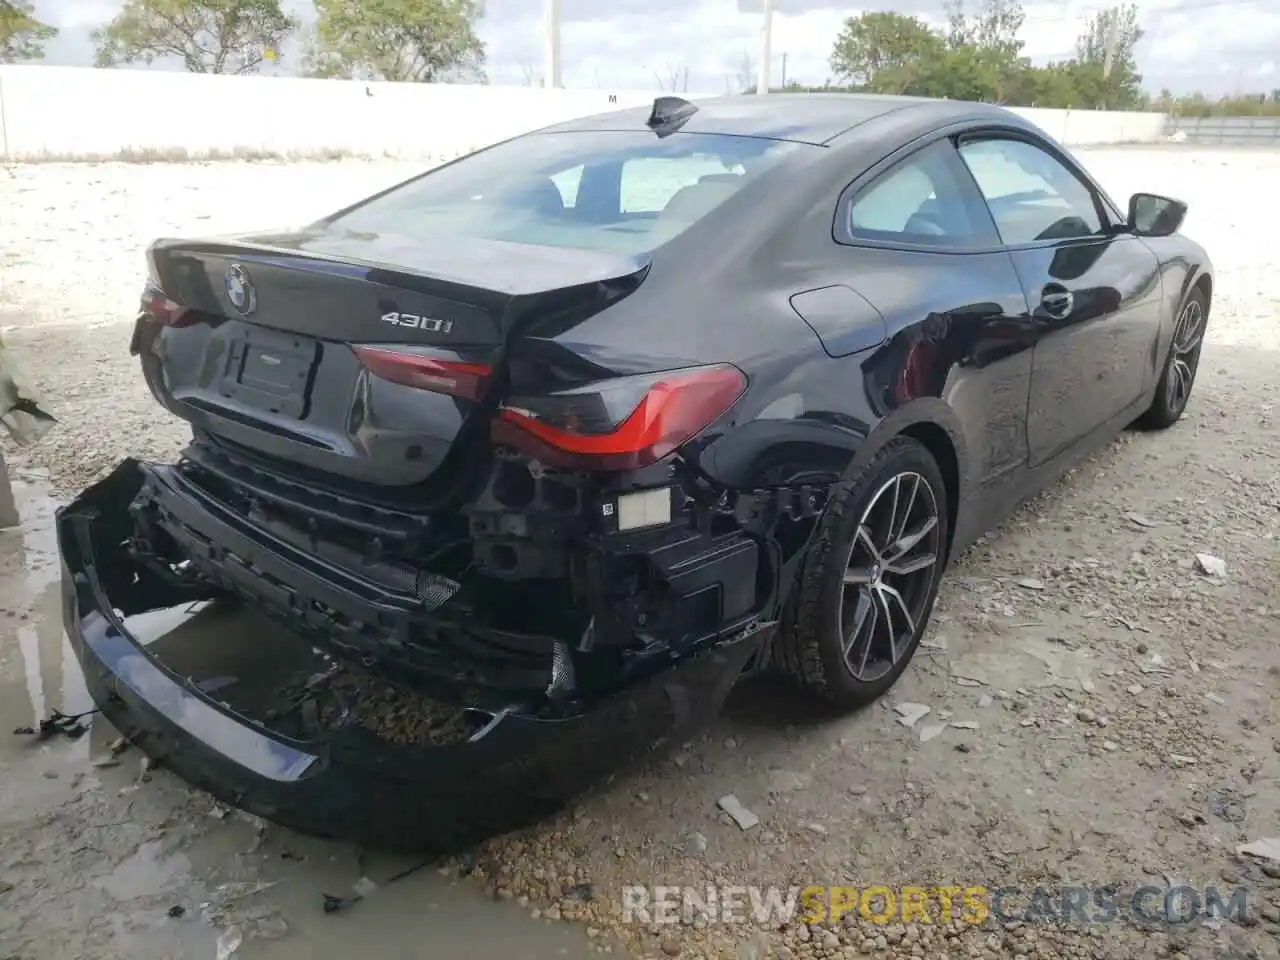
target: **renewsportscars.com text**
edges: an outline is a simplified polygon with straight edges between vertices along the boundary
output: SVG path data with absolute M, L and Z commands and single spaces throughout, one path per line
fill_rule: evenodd
M 734 923 L 768 924 L 837 922 L 854 918 L 877 924 L 904 923 L 981 925 L 989 918 L 1001 923 L 1100 924 L 1132 920 L 1152 924 L 1186 924 L 1203 917 L 1239 919 L 1246 915 L 1246 890 L 1240 886 L 1232 889 L 1145 886 L 1123 891 L 1116 886 L 1005 887 L 989 888 L 983 885 L 886 886 L 811 885 L 806 887 L 746 886 L 635 886 L 622 888 L 622 922 L 647 924 Z

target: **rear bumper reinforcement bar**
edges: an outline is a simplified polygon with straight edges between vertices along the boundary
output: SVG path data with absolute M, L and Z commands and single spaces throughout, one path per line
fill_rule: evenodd
M 773 623 L 760 623 L 594 702 L 566 705 L 552 718 L 514 708 L 479 711 L 488 717 L 465 742 L 425 748 L 390 743 L 357 726 L 340 727 L 308 743 L 287 738 L 208 696 L 190 680 L 175 673 L 131 635 L 124 621 L 133 615 L 191 601 L 191 592 L 135 558 L 127 546 L 134 527 L 129 509 L 144 481 L 144 467 L 128 461 L 57 514 L 57 534 L 62 562 L 64 622 L 95 702 L 125 736 L 187 781 L 236 806 L 300 831 L 383 846 L 438 851 L 455 849 L 542 818 L 602 778 L 667 743 L 683 739 L 714 717 L 744 666 L 772 634 Z

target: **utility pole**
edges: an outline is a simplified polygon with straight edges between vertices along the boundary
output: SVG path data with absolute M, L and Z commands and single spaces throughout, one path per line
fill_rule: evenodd
M 761 35 L 760 60 L 758 70 L 757 88 L 756 93 L 760 95 L 768 94 L 771 74 L 771 40 L 774 0 L 763 0 L 763 19 Z
M 1112 71 L 1118 38 L 1117 33 L 1117 17 L 1108 12 L 1103 14 L 1106 25 L 1106 34 L 1104 48 L 1103 79 L 1108 79 Z
M 560 25 L 560 0 L 543 0 L 544 22 L 544 86 L 549 89 L 562 87 L 561 76 Z
M 787 86 L 787 53 L 783 52 L 781 60 L 781 86 L 784 90 Z
M 1111 10 L 1101 14 L 1105 24 L 1104 59 L 1102 71 L 1103 85 L 1102 95 L 1103 95 L 1102 109 L 1107 109 L 1109 98 L 1107 94 L 1109 79 L 1112 71 L 1118 38 L 1118 10 Z

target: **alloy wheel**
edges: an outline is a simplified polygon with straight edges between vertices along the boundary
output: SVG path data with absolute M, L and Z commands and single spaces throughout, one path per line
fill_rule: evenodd
M 940 531 L 937 496 L 927 479 L 915 472 L 903 472 L 885 482 L 870 500 L 859 521 L 843 576 L 839 620 L 843 659 L 854 679 L 871 683 L 888 673 L 907 654 L 927 607 L 941 557 Z
M 1180 411 L 1189 399 L 1205 328 L 1203 306 L 1197 298 L 1191 298 L 1183 308 L 1175 327 L 1170 369 L 1167 379 L 1167 406 L 1174 411 Z

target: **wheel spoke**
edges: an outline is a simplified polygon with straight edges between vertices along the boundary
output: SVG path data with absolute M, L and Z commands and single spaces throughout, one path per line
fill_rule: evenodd
M 1175 348 L 1185 338 L 1188 325 L 1188 311 L 1185 307 L 1177 318 L 1175 323 L 1174 340 Z
M 885 593 L 881 588 L 873 591 L 881 612 L 885 620 L 886 628 L 889 644 L 890 664 L 896 663 L 898 658 L 896 633 L 894 627 L 890 607 Z
M 1177 349 L 1178 353 L 1184 356 L 1193 352 L 1200 344 L 1203 338 L 1204 331 L 1202 326 L 1197 325 L 1193 332 L 1186 337 L 1179 345 Z
M 1189 393 L 1190 373 L 1189 366 L 1180 357 L 1174 360 L 1173 370 L 1175 378 L 1175 400 L 1179 405 Z
M 938 525 L 936 516 L 929 516 L 918 529 L 909 535 L 904 535 L 885 552 L 884 561 L 892 565 L 904 557 L 920 543 Z
M 1185 307 L 1179 321 L 1175 338 L 1176 351 L 1184 355 L 1193 351 L 1199 344 L 1203 336 L 1204 329 L 1203 320 L 1203 312 L 1198 301 L 1192 300 Z
M 865 522 L 869 521 L 873 510 L 879 507 L 875 530 L 869 531 L 873 540 L 879 540 L 884 545 L 876 548 L 876 558 L 878 563 L 883 558 L 884 552 L 893 541 L 893 532 L 897 524 L 897 506 L 902 494 L 902 474 L 896 475 L 888 486 L 892 486 L 892 493 L 887 507 L 882 506 L 883 495 L 889 492 L 885 489 L 870 504 Z
M 877 608 L 869 590 L 860 593 L 855 615 L 856 628 L 851 631 L 844 640 L 844 649 L 843 654 L 846 665 L 855 678 L 861 679 L 865 674 L 879 617 Z M 854 665 L 854 660 L 861 637 L 861 654 L 858 665 Z
M 914 470 L 905 470 L 884 481 L 867 502 L 854 532 L 843 574 L 838 625 L 841 654 L 853 678 L 870 683 L 895 668 L 908 651 L 924 615 L 935 581 L 935 570 L 941 557 L 940 520 L 936 495 L 927 477 Z
M 856 675 L 861 678 L 865 675 L 879 616 L 874 604 L 868 596 L 869 620 L 866 627 L 866 639 L 863 649 L 861 660 Z
M 881 555 L 873 540 L 869 526 L 864 523 L 859 526 L 856 536 L 856 539 L 862 542 L 865 547 L 870 551 L 875 562 L 881 562 Z
M 853 623 L 843 636 L 843 655 L 847 659 L 864 627 L 870 614 L 874 619 L 874 612 L 869 590 L 859 591 L 852 619 Z
M 877 590 L 886 606 L 886 614 L 888 609 L 888 598 L 893 598 L 908 626 L 908 637 L 915 634 L 916 627 L 915 622 L 907 605 L 900 592 L 895 588 L 882 583 Z
M 922 571 L 934 565 L 937 559 L 936 555 L 932 553 L 920 555 L 912 559 L 886 563 L 885 572 L 902 576 Z
M 894 543 L 902 538 L 910 519 L 920 487 L 921 479 L 918 475 L 913 474 L 910 491 L 907 497 L 904 509 L 900 512 L 900 519 L 896 521 L 891 531 L 890 544 Z

